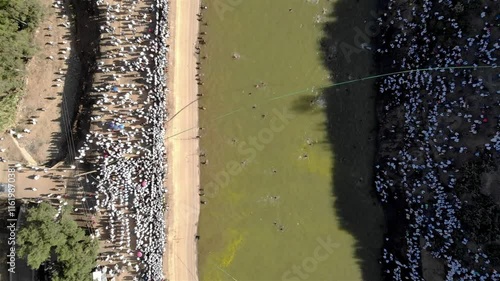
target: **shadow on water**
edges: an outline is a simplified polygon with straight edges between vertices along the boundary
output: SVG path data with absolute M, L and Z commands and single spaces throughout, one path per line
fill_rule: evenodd
M 332 193 L 335 200 L 333 206 L 342 228 L 350 233 L 356 240 L 355 256 L 362 271 L 363 280 L 372 281 L 381 280 L 381 268 L 379 262 L 385 226 L 382 209 L 375 194 L 374 181 L 374 162 L 375 158 L 377 125 L 376 121 L 374 79 L 336 87 L 324 88 L 322 104 L 328 121 L 322 126 L 328 133 L 329 144 L 333 153 L 334 166 L 332 174 Z M 369 76 L 374 74 L 372 54 L 369 50 L 370 36 L 376 36 L 375 23 L 377 5 L 376 1 L 370 0 L 349 1 L 341 0 L 335 2 L 328 22 L 323 25 L 323 37 L 319 44 L 323 61 L 330 73 L 332 83 L 340 82 Z M 310 113 L 315 107 L 312 96 L 303 96 L 295 101 L 294 108 L 295 112 Z M 361 47 L 363 43 L 367 43 L 365 50 Z

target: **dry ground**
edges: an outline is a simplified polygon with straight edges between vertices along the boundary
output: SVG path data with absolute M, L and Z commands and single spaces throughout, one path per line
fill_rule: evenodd
M 169 208 L 167 226 L 168 230 L 166 255 L 164 259 L 164 269 L 169 280 L 198 280 L 197 265 L 197 246 L 195 237 L 197 233 L 197 228 L 200 204 L 199 197 L 200 180 L 199 173 L 199 142 L 197 138 L 198 130 L 187 131 L 184 139 L 167 139 L 167 151 L 169 151 L 169 172 L 168 177 L 169 195 L 168 202 Z M 197 98 L 198 88 L 195 78 L 197 59 L 194 48 L 197 43 L 198 29 L 198 22 L 196 18 L 200 8 L 200 0 L 189 1 L 173 0 L 171 10 L 174 14 L 171 29 L 173 33 L 173 50 L 170 54 L 173 72 L 170 78 L 171 91 L 169 112 L 171 117 Z M 167 125 L 167 136 L 172 135 L 189 128 L 196 128 L 198 124 L 198 103 L 194 102 L 172 119 Z
M 18 139 L 19 146 L 25 149 L 38 164 L 46 163 L 51 157 L 56 156 L 59 152 L 62 121 L 67 120 L 71 105 L 67 100 L 63 105 L 63 90 L 67 98 L 73 95 L 78 84 L 78 60 L 76 55 L 66 49 L 70 46 L 71 29 L 61 25 L 68 20 L 63 18 L 64 10 L 52 6 L 53 0 L 40 0 L 46 11 L 46 15 L 40 26 L 35 33 L 34 42 L 38 47 L 38 51 L 27 66 L 26 89 L 25 94 L 21 100 L 16 118 L 16 125 L 13 130 L 22 134 L 22 138 Z M 4 154 L 0 156 L 10 160 L 28 162 L 29 157 L 20 157 L 19 151 L 13 149 L 16 145 L 2 132 L 6 144 L 0 145 L 8 148 Z M 36 125 L 30 124 L 30 118 L 36 118 Z M 29 129 L 31 133 L 23 133 L 23 129 Z M 67 72 L 69 64 L 71 72 Z M 68 110 L 62 111 L 63 106 Z M 66 113 L 61 117 L 62 112 Z M 52 59 L 48 59 L 51 55 Z
M 15 197 L 22 201 L 33 201 L 41 197 L 57 206 L 62 200 L 72 203 L 68 196 L 74 171 L 68 167 L 63 167 L 60 163 L 51 168 L 42 165 L 61 153 L 61 138 L 62 126 L 68 124 L 70 112 L 74 105 L 74 96 L 78 82 L 78 75 L 79 63 L 76 55 L 71 52 L 71 30 L 69 25 L 63 26 L 69 21 L 64 17 L 68 12 L 61 7 L 53 7 L 54 0 L 39 0 L 45 9 L 45 16 L 34 36 L 34 42 L 39 50 L 26 66 L 26 84 L 25 93 L 20 102 L 16 117 L 16 124 L 10 129 L 16 133 L 0 132 L 0 183 L 6 183 L 10 174 L 14 174 Z M 21 164 L 18 171 L 12 173 L 7 170 Z M 36 125 L 29 121 L 36 118 Z M 63 92 L 66 100 L 63 104 Z M 30 132 L 23 132 L 27 128 Z M 18 138 L 18 133 L 23 136 Z M 6 193 L 0 196 L 5 197 Z M 34 178 L 39 175 L 39 179 Z

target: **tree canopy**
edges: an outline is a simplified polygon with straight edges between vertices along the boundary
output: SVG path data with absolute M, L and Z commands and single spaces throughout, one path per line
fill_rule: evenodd
M 32 36 L 33 32 L 42 19 L 43 11 L 42 7 L 37 0 L 0 0 L 0 130 L 2 130 L 14 120 L 15 110 L 24 85 L 23 79 L 23 75 L 25 64 L 34 53 L 35 48 L 32 42 Z
M 90 238 L 77 224 L 64 209 L 61 215 L 56 217 L 57 211 L 50 205 L 46 203 L 42 203 L 35 207 L 28 209 L 26 223 L 20 230 L 17 238 L 19 246 L 19 256 L 27 258 L 28 265 L 34 269 L 38 269 L 42 263 L 50 259 L 55 252 L 56 260 L 56 272 L 53 273 L 52 280 L 79 281 L 91 280 L 91 271 L 96 265 L 96 261 L 98 250 L 98 244 L 97 240 Z

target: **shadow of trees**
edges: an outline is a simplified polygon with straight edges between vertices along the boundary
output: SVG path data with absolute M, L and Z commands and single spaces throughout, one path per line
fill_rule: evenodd
M 328 132 L 329 144 L 333 152 L 332 193 L 335 200 L 333 207 L 340 220 L 341 227 L 352 235 L 356 241 L 356 258 L 362 271 L 363 280 L 374 281 L 381 280 L 382 273 L 379 262 L 385 225 L 383 212 L 375 193 L 374 182 L 374 167 L 376 148 L 377 125 L 375 107 L 375 96 L 374 79 L 324 88 L 322 93 L 324 112 L 327 118 L 324 128 Z M 324 66 L 329 70 L 332 84 L 370 76 L 375 73 L 370 43 L 370 36 L 376 36 L 377 2 L 370 0 L 351 1 L 340 0 L 335 2 L 328 21 L 323 26 L 323 37 L 319 43 Z M 296 112 L 308 113 L 314 109 L 312 96 L 302 96 L 296 100 L 293 107 Z

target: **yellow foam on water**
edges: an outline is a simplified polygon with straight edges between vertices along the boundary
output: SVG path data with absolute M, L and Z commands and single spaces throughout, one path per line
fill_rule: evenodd
M 221 263 L 222 266 L 227 268 L 232 262 L 234 259 L 236 253 L 239 248 L 241 243 L 243 240 L 243 236 L 239 233 L 238 232 L 233 230 L 232 233 L 234 233 L 237 238 L 232 240 L 228 245 L 225 251 L 223 252 L 225 253 L 222 258 Z
M 331 154 L 334 153 L 330 150 L 327 151 L 315 149 L 311 150 L 310 148 L 308 151 L 308 146 L 304 146 L 298 154 L 301 155 L 307 154 L 308 155 L 307 159 L 296 160 L 292 162 L 299 167 L 302 167 L 302 169 L 307 169 L 309 173 L 314 174 L 318 176 L 329 178 L 331 177 L 332 169 L 333 169 L 334 161 Z
M 328 178 L 331 177 L 332 169 L 332 164 L 331 155 L 327 157 L 327 156 L 319 154 L 320 153 L 314 153 L 311 158 L 311 159 L 308 163 L 308 167 L 310 172 L 317 175 Z

